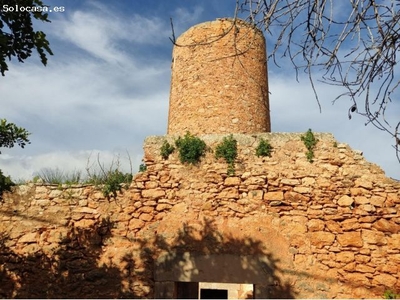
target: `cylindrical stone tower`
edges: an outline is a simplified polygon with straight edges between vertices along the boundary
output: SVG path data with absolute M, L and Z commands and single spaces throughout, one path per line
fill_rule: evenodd
M 168 134 L 184 134 L 188 131 L 194 135 L 217 133 L 247 133 L 270 132 L 270 121 L 265 40 L 260 30 L 241 20 L 225 19 L 217 19 L 216 21 L 201 23 L 189 29 L 178 38 L 173 50 L 171 83 L 168 126 Z

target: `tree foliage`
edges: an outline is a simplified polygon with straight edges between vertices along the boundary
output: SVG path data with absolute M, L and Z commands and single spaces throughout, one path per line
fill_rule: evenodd
M 0 147 L 12 148 L 16 143 L 23 148 L 25 145 L 30 143 L 28 137 L 30 133 L 25 130 L 24 128 L 18 127 L 13 123 L 9 123 L 4 119 L 0 119 Z M 9 176 L 4 176 L 0 169 L 0 200 L 4 191 L 10 191 L 14 184 Z
M 0 4 L 0 71 L 3 77 L 8 69 L 6 59 L 11 60 L 12 57 L 16 57 L 20 63 L 32 55 L 32 50 L 36 48 L 43 66 L 47 64 L 46 52 L 51 55 L 53 54 L 50 48 L 45 34 L 41 31 L 35 31 L 33 27 L 32 18 L 46 22 L 50 22 L 46 11 L 46 7 L 41 0 L 1 0 Z
M 308 75 L 317 100 L 319 105 L 318 94 L 314 85 L 314 75 L 318 74 L 319 81 L 333 85 L 344 87 L 345 91 L 337 96 L 334 102 L 340 98 L 348 98 L 352 101 L 350 105 L 348 114 L 350 119 L 353 112 L 357 113 L 367 118 L 366 125 L 371 123 L 379 129 L 389 133 L 393 138 L 397 157 L 400 162 L 400 120 L 393 122 L 388 121 L 384 114 L 389 110 L 391 101 L 399 101 L 399 77 L 396 73 L 398 60 L 397 54 L 400 48 L 400 1 L 396 0 L 379 1 L 375 0 L 352 0 L 346 1 L 324 0 L 237 0 L 237 12 L 245 15 L 248 21 L 268 33 L 267 41 L 271 44 L 269 57 L 278 65 L 281 58 L 288 58 L 294 66 L 297 76 L 299 71 L 305 71 Z
M 0 147 L 10 148 L 14 147 L 15 144 L 19 145 L 22 148 L 24 148 L 26 144 L 30 144 L 28 137 L 31 134 L 25 129 L 17 126 L 13 123 L 8 123 L 6 119 L 1 119 L 0 122 Z

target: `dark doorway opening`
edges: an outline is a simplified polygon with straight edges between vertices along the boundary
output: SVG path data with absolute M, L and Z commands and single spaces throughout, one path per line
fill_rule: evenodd
M 228 290 L 212 289 L 201 289 L 200 292 L 200 299 L 228 299 Z

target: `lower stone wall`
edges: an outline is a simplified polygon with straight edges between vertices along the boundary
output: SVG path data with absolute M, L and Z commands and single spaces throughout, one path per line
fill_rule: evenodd
M 210 151 L 197 166 L 186 166 L 181 164 L 175 152 L 166 161 L 160 158 L 160 148 L 165 138 L 171 142 L 177 137 L 149 137 L 145 143 L 145 161 L 148 171 L 136 175 L 131 185 L 115 198 L 106 199 L 94 186 L 47 186 L 35 184 L 20 187 L 13 193 L 6 196 L 0 206 L 0 273 L 1 279 L 0 296 L 10 298 L 105 298 L 134 297 L 151 298 L 162 294 L 158 287 L 165 287 L 164 295 L 176 296 L 176 282 L 208 282 L 254 284 L 256 298 L 362 298 L 381 297 L 387 289 L 400 290 L 399 266 L 400 262 L 400 184 L 386 177 L 380 168 L 365 161 L 361 153 L 335 141 L 331 135 L 319 134 L 314 163 L 309 163 L 305 156 L 305 149 L 299 134 L 262 134 L 258 135 L 233 135 L 238 140 L 239 152 L 235 174 L 228 177 L 226 163 L 216 159 Z M 255 149 L 261 137 L 269 140 L 274 149 L 271 157 L 263 158 L 255 157 Z M 223 139 L 221 135 L 202 137 L 212 149 Z

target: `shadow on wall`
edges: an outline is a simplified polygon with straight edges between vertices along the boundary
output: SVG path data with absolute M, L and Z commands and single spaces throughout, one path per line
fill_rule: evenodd
M 0 245 L 0 297 L 5 298 L 148 298 L 154 297 L 154 286 L 163 281 L 204 281 L 250 283 L 258 285 L 262 295 L 274 298 L 294 298 L 295 295 L 288 283 L 283 283 L 279 276 L 279 261 L 268 253 L 261 242 L 248 238 L 243 239 L 221 235 L 211 221 L 204 221 L 201 226 L 192 227 L 184 224 L 174 237 L 168 238 L 154 231 L 152 236 L 138 237 L 133 240 L 123 238 L 126 244 L 134 245 L 127 250 L 122 247 L 117 249 L 113 239 L 120 240 L 122 237 L 114 237 L 112 233 L 113 223 L 104 219 L 87 228 L 68 227 L 65 235 L 59 244 L 50 251 L 35 243 L 28 244 L 23 252 L 12 243 L 10 237 L 2 235 Z M 104 255 L 111 247 L 124 253 L 119 261 L 107 260 Z M 143 292 L 143 286 L 147 287 L 147 292 Z
M 122 291 L 123 275 L 118 267 L 103 265 L 99 267 L 99 259 L 102 253 L 102 247 L 106 239 L 110 237 L 110 229 L 113 224 L 105 219 L 87 228 L 69 227 L 65 236 L 52 252 L 46 251 L 46 255 L 35 242 L 27 245 L 29 255 L 20 254 L 6 243 L 11 240 L 6 236 L 2 236 L 0 243 L 0 298 L 99 298 L 134 297 L 132 293 Z
M 156 288 L 155 298 L 176 298 L 180 296 L 175 283 L 175 292 L 162 290 L 168 287 L 168 283 L 201 282 L 254 284 L 256 298 L 294 298 L 295 294 L 288 282 L 283 282 L 280 275 L 279 260 L 269 253 L 262 242 L 251 238 L 238 238 L 231 235 L 221 234 L 215 224 L 207 219 L 197 224 L 190 226 L 184 223 L 181 229 L 175 237 L 167 239 L 161 235 L 155 236 L 154 244 L 158 252 L 151 255 L 155 258 L 154 265 L 154 277 Z M 191 295 L 183 293 L 184 299 Z M 157 284 L 160 290 L 157 291 Z

